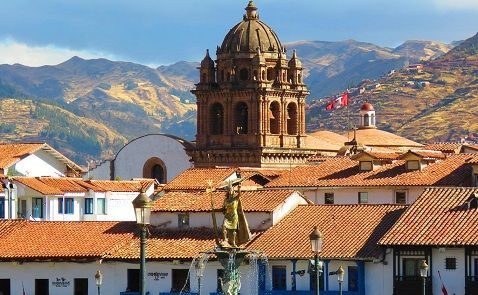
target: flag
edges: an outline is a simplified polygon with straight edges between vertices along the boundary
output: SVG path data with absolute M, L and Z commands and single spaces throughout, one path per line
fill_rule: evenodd
M 329 102 L 326 106 L 326 110 L 332 110 L 334 106 L 333 102 Z
M 349 94 L 348 92 L 344 92 L 342 96 L 341 102 L 342 106 L 348 106 L 349 102 Z
M 441 285 L 441 290 L 443 295 L 448 295 L 447 289 L 446 288 L 442 280 L 441 275 L 439 270 L 438 272 L 440 280 L 442 287 Z
M 22 295 L 26 295 L 26 291 L 25 293 L 23 282 L 22 283 Z

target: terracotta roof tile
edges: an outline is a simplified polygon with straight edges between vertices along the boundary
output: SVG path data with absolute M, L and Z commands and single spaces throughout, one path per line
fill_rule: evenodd
M 409 154 L 413 154 L 421 158 L 428 159 L 444 159 L 447 157 L 446 156 L 443 152 L 439 151 L 427 150 L 409 150 L 409 151 L 401 156 L 401 158 L 403 158 L 407 156 Z
M 198 256 L 202 252 L 209 251 L 213 249 L 215 245 L 214 235 L 212 229 L 204 228 L 194 228 L 183 230 L 172 230 L 149 227 L 149 234 L 147 244 L 146 259 L 151 260 L 176 259 L 192 259 Z M 105 256 L 105 259 L 114 260 L 139 260 L 139 239 L 136 238 L 127 242 L 116 250 Z
M 406 211 L 398 221 L 384 237 L 380 240 L 380 244 L 385 245 L 416 245 L 439 246 L 449 246 L 478 245 L 478 208 L 467 208 L 467 201 L 474 194 L 478 194 L 478 188 L 430 188 L 425 190 L 419 198 Z
M 345 136 L 329 131 L 324 130 L 322 131 L 318 131 L 308 134 L 313 137 L 318 138 L 336 146 L 341 147 L 347 142 L 350 141 L 347 136 Z
M 14 177 L 13 180 L 30 188 L 44 195 L 63 195 L 63 191 L 55 187 L 50 186 L 41 181 L 39 178 L 23 177 Z
M 309 234 L 316 225 L 324 236 L 323 249 L 321 257 L 328 259 L 372 259 L 378 257 L 382 251 L 377 244 L 378 240 L 388 231 L 404 211 L 405 206 L 393 205 L 310 205 L 308 206 L 300 206 L 287 216 L 280 222 L 266 231 L 249 245 L 247 249 L 263 251 L 271 259 L 288 259 L 292 258 L 307 259 L 313 256 L 310 247 Z
M 372 158 L 379 160 L 393 160 L 397 159 L 400 155 L 400 154 L 394 152 L 390 153 L 385 152 L 367 151 L 365 151 L 353 156 L 352 159 L 356 159 L 366 155 L 370 156 Z
M 426 150 L 431 150 L 440 151 L 444 153 L 459 153 L 463 144 L 462 143 L 450 142 L 439 142 L 435 143 L 428 144 L 422 148 Z
M 81 193 L 86 192 L 90 189 L 97 192 L 104 192 L 108 191 L 121 192 L 139 192 L 143 186 L 143 188 L 147 188 L 154 184 L 154 180 L 150 179 L 146 179 L 130 181 L 118 181 L 96 180 L 84 180 L 80 178 L 71 178 L 63 177 L 59 178 L 49 177 L 38 177 L 34 178 L 28 177 L 14 177 L 13 180 L 18 182 L 44 195 L 62 195 L 66 193 Z
M 422 144 L 413 141 L 397 135 L 392 133 L 377 129 L 357 129 L 356 132 L 356 139 L 359 145 L 385 147 L 421 147 Z
M 445 159 L 429 165 L 422 170 L 412 171 L 406 170 L 405 161 L 399 159 L 391 164 L 383 165 L 372 171 L 360 171 L 358 165 L 358 161 L 343 157 L 331 158 L 317 165 L 300 166 L 292 169 L 291 175 L 285 174 L 265 186 L 268 187 L 348 187 L 381 186 L 462 186 L 468 184 L 471 173 L 471 168 L 466 162 L 473 157 L 470 155 L 460 154 L 458 155 L 451 155 Z
M 229 177 L 237 170 L 237 168 L 225 167 L 216 167 L 214 168 L 191 168 L 186 170 L 166 185 L 163 190 L 168 191 L 200 190 L 205 190 L 208 186 L 208 181 L 211 180 L 213 187 L 217 188 Z M 262 181 L 269 182 L 269 180 L 276 178 L 287 170 L 252 168 L 240 168 L 241 177 L 248 179 L 258 176 L 263 177 Z M 251 182 L 255 186 L 262 186 L 256 182 L 255 184 Z M 255 183 L 254 179 L 251 180 Z
M 19 144 L 15 143 L 9 144 L 4 143 L 0 143 L 0 168 L 6 168 L 12 165 L 23 158 L 41 149 L 45 144 L 43 143 L 25 143 Z
M 55 259 L 53 258 L 64 259 L 101 258 L 102 256 L 121 245 L 127 240 L 132 238 L 137 225 L 133 222 L 43 222 L 21 221 L 0 221 L 0 250 L 0 260 L 30 260 Z
M 157 200 L 156 199 L 152 212 L 169 212 L 173 211 L 180 212 L 207 212 L 211 211 L 211 197 L 205 192 L 174 192 L 168 192 Z M 284 202 L 288 197 L 295 192 L 292 190 L 255 190 L 253 191 L 245 191 L 241 192 L 241 199 L 244 211 L 249 212 L 271 212 Z M 212 193 L 215 210 L 221 210 L 226 195 L 226 191 L 217 191 Z

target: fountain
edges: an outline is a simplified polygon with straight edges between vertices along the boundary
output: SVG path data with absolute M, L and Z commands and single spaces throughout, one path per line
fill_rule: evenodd
M 227 191 L 223 206 L 224 220 L 222 226 L 222 238 L 220 241 L 216 216 L 214 200 L 212 194 L 213 190 L 211 181 L 208 182 L 208 187 L 207 192 L 210 196 L 211 204 L 211 214 L 216 245 L 214 249 L 207 252 L 201 253 L 201 256 L 195 259 L 192 264 L 196 270 L 199 288 L 201 287 L 200 280 L 203 276 L 203 272 L 210 257 L 215 256 L 222 266 L 224 270 L 224 274 L 221 280 L 221 288 L 224 295 L 238 295 L 241 288 L 241 278 L 239 268 L 248 255 L 252 271 L 248 273 L 255 273 L 255 279 L 251 277 L 251 281 L 257 281 L 257 273 L 258 269 L 257 264 L 258 258 L 262 255 L 257 252 L 244 250 L 243 245 L 250 241 L 252 237 L 242 206 L 241 199 L 241 184 L 244 180 L 237 171 L 237 179 L 231 180 L 224 183 L 219 189 L 226 189 Z

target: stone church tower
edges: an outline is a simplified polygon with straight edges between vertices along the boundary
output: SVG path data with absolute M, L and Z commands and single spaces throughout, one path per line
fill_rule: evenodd
M 305 144 L 305 99 L 309 93 L 303 81 L 303 66 L 294 51 L 289 61 L 286 55 L 286 51 L 275 32 L 259 18 L 254 1 L 249 1 L 242 21 L 233 27 L 226 36 L 221 46 L 216 49 L 217 60 L 213 61 L 208 50 L 200 66 L 200 81 L 192 92 L 197 96 L 197 128 L 196 147 L 188 151 L 197 167 L 220 166 L 275 167 L 284 167 L 295 166 L 305 162 L 307 158 L 316 153 L 314 149 L 307 148 Z

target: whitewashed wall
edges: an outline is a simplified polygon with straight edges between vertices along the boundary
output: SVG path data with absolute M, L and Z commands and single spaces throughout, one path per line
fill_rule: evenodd
M 347 187 L 342 188 L 340 187 L 335 187 L 333 188 L 319 188 L 315 190 L 302 190 L 301 193 L 311 201 L 317 204 L 324 204 L 325 200 L 325 193 L 334 193 L 334 204 L 358 204 L 358 192 L 368 192 L 368 204 L 395 204 L 395 191 L 407 191 L 407 204 L 412 204 L 425 189 L 425 187 L 382 187 L 378 188 L 372 187 L 355 187 L 351 188 Z
M 143 177 L 143 167 L 147 160 L 153 157 L 159 158 L 165 163 L 167 171 L 167 180 L 169 181 L 175 178 L 178 174 L 191 167 L 190 157 L 186 154 L 184 145 L 175 139 L 165 135 L 154 134 L 144 136 L 133 140 L 121 149 L 117 155 L 115 161 L 115 176 L 125 180 L 134 178 Z
M 64 174 L 66 171 L 66 165 L 61 162 L 55 158 L 45 151 L 40 150 L 26 157 L 18 162 L 13 166 L 9 168 L 9 172 L 12 168 L 19 173 L 24 176 L 35 177 L 42 176 L 61 177 L 65 176 Z
M 151 225 L 160 225 L 166 228 L 178 228 L 178 216 L 182 212 L 153 212 L 151 216 Z M 250 229 L 266 229 L 272 226 L 272 218 L 270 213 L 264 212 L 247 212 L 246 216 Z M 212 217 L 210 212 L 189 212 L 189 223 L 190 227 L 196 228 L 201 227 L 212 228 L 213 226 Z M 221 227 L 224 217 L 222 213 L 216 211 L 216 218 L 218 227 Z
M 449 295 L 450 294 L 465 294 L 465 253 L 463 248 L 441 248 L 443 249 L 434 248 L 432 251 L 432 268 L 433 294 L 441 294 L 441 285 L 438 273 L 439 270 Z M 445 270 L 445 259 L 448 258 L 456 258 L 456 270 Z

